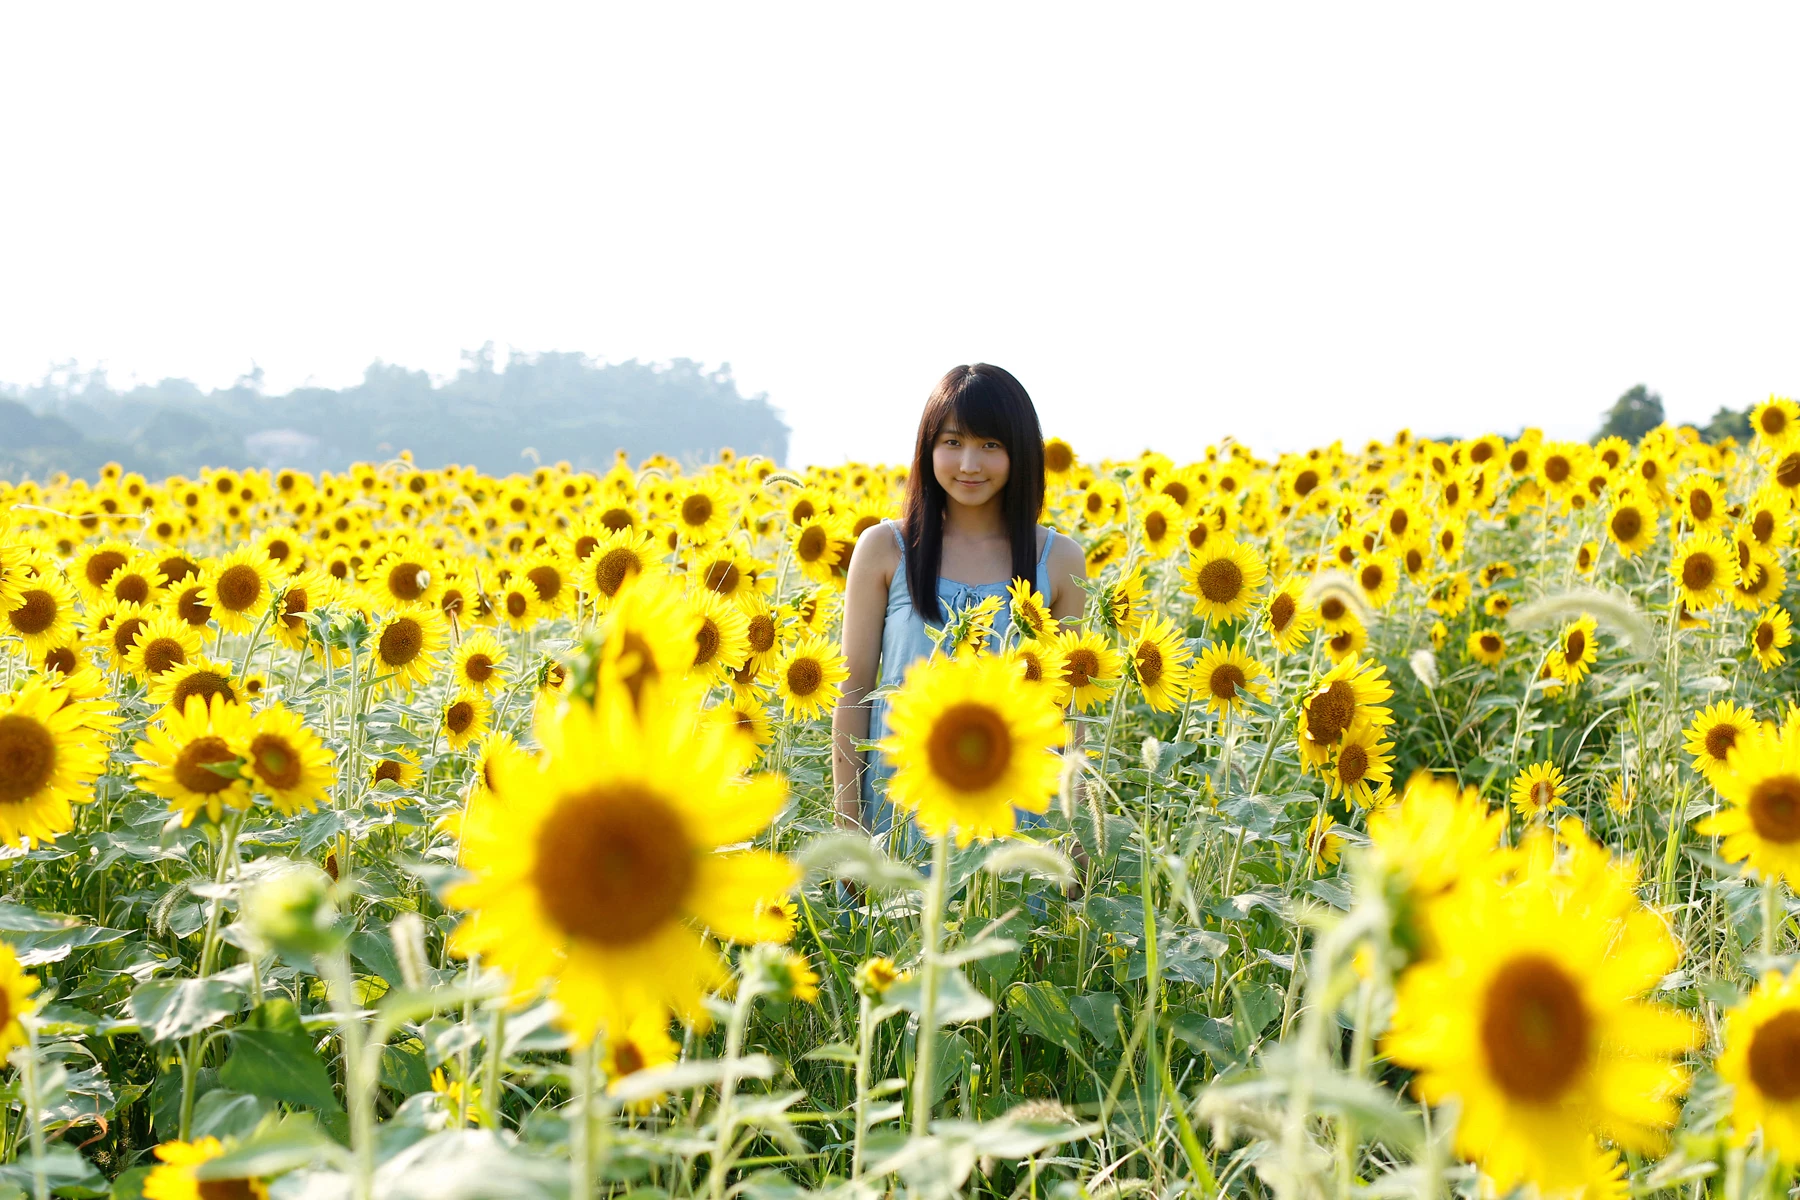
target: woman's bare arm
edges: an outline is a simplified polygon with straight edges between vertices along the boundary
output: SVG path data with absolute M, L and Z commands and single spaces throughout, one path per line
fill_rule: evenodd
M 1059 622 L 1068 623 L 1081 618 L 1087 600 L 1081 585 L 1086 578 L 1085 558 L 1078 544 L 1068 537 L 1051 533 L 1053 541 L 1046 566 L 1052 593 L 1048 598 L 1052 614 Z
M 866 697 L 876 684 L 888 593 L 893 571 L 900 568 L 899 550 L 888 528 L 877 524 L 864 531 L 854 548 L 848 569 L 843 619 L 843 650 L 849 674 L 833 714 L 832 772 L 835 818 L 839 828 L 861 830 L 860 781 L 866 765 L 864 752 L 856 748 L 856 741 L 869 737 L 870 711 Z

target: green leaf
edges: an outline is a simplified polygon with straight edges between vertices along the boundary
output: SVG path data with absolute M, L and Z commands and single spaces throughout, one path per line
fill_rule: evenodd
M 1007 1012 L 1017 1015 L 1034 1034 L 1068 1050 L 1079 1053 L 1082 1048 L 1079 1024 L 1059 987 L 1048 981 L 1039 980 L 1027 983 L 1015 983 L 1006 993 Z
M 41 1164 L 50 1189 L 60 1195 L 74 1197 L 106 1197 L 110 1190 L 106 1178 L 72 1146 L 54 1146 L 42 1157 Z M 27 1151 L 15 1161 L 0 1166 L 0 1186 L 11 1185 L 30 1195 L 34 1188 L 35 1167 L 41 1163 Z
M 231 1032 L 232 1054 L 220 1071 L 221 1086 L 283 1103 L 327 1110 L 338 1106 L 330 1076 L 308 1037 L 288 1032 L 241 1028 Z
M 165 1042 L 185 1037 L 210 1027 L 238 1010 L 241 1003 L 241 994 L 231 983 L 215 978 L 146 982 L 135 989 L 127 1004 L 144 1037 L 153 1042 Z
M 1068 1002 L 1071 1011 L 1080 1024 L 1101 1044 L 1108 1047 L 1116 1047 L 1120 1040 L 1118 1015 L 1120 1008 L 1119 998 L 1112 992 L 1097 992 L 1070 997 Z
M 975 989 L 959 969 L 937 971 L 938 993 L 935 1020 L 941 1026 L 980 1020 L 992 1014 L 994 1007 L 992 1001 Z M 886 1003 L 920 1014 L 922 997 L 920 972 L 915 971 L 912 976 L 891 986 L 884 996 Z
M 347 1158 L 342 1149 L 319 1129 L 310 1116 L 295 1114 L 257 1130 L 241 1143 L 219 1157 L 208 1161 L 196 1169 L 197 1177 L 204 1180 L 255 1177 L 265 1178 L 303 1167 L 345 1163 Z
M 0 932 L 42 932 L 70 928 L 80 924 L 79 918 L 41 911 L 10 903 L 0 903 Z
M 60 961 L 66 958 L 74 949 L 115 943 L 129 936 L 128 931 L 78 924 L 73 926 L 24 934 L 12 940 L 21 966 L 32 967 Z

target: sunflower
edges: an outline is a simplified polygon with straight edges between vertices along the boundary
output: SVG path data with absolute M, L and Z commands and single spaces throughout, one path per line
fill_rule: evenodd
M 895 766 L 888 790 L 896 803 L 913 812 L 921 829 L 935 839 L 954 835 L 960 846 L 974 839 L 1006 836 L 1014 830 L 1014 806 L 1036 814 L 1044 811 L 1061 775 L 1061 759 L 1052 751 L 1066 740 L 1061 715 L 1045 691 L 1017 687 L 1010 664 L 995 657 L 948 659 L 939 657 L 921 661 L 909 668 L 904 683 L 890 700 L 887 715 L 889 737 L 880 745 Z
M 257 714 L 250 723 L 241 752 L 254 789 L 268 797 L 277 810 L 288 817 L 317 808 L 326 798 L 337 777 L 333 754 L 295 712 L 273 704 Z
M 1364 601 L 1372 609 L 1381 609 L 1392 599 L 1397 589 L 1400 575 L 1396 561 L 1390 556 L 1382 554 L 1371 554 L 1355 569 L 1354 578 Z
M 280 572 L 256 546 L 240 545 L 202 570 L 197 600 L 211 610 L 211 616 L 225 632 L 247 634 L 269 609 Z
M 71 804 L 90 801 L 93 780 L 105 769 L 108 756 L 107 738 L 97 736 L 89 717 L 95 711 L 85 703 L 64 704 L 69 693 L 41 679 L 33 679 L 17 692 L 0 697 L 0 843 L 16 848 L 23 836 L 34 845 L 50 841 L 73 826 Z
M 133 602 L 115 602 L 105 607 L 93 623 L 93 633 L 100 635 L 99 641 L 114 669 L 123 669 L 140 634 L 148 628 L 153 611 Z
M 724 964 L 699 930 L 738 942 L 770 941 L 780 928 L 757 900 L 786 894 L 800 876 L 788 858 L 762 850 L 718 850 L 760 835 L 786 800 L 785 786 L 773 776 L 742 779 L 733 767 L 741 758 L 723 732 L 656 703 L 635 708 L 614 692 L 601 692 L 594 704 L 539 709 L 536 736 L 545 749 L 541 762 L 501 761 L 496 790 L 503 804 L 473 806 L 463 831 L 465 864 L 475 878 L 450 890 L 448 901 L 469 914 L 453 935 L 453 949 L 509 971 L 520 990 L 549 984 L 568 1030 L 584 1042 L 600 1030 L 625 1030 L 642 1014 L 700 1017 L 702 997 L 727 979 Z
M 1043 687 L 1051 694 L 1059 707 L 1067 704 L 1066 660 L 1059 642 L 1049 641 L 1025 642 L 1004 651 L 1001 658 L 1013 666 L 1017 678 L 1028 684 Z
M 1097 611 L 1103 623 L 1125 637 L 1133 636 L 1153 607 L 1141 567 L 1133 566 L 1127 570 L 1123 570 L 1115 581 L 1102 587 Z
M 1600 547 L 1598 541 L 1588 540 L 1582 542 L 1577 548 L 1575 558 L 1575 567 L 1578 573 L 1585 575 L 1591 574 L 1596 566 L 1600 556 Z
M 1446 617 L 1454 618 L 1460 615 L 1467 606 L 1471 595 L 1470 581 L 1466 572 L 1458 571 L 1440 574 L 1429 583 L 1426 592 L 1427 607 L 1432 611 Z
M 1369 639 L 1366 628 L 1358 621 L 1351 620 L 1341 624 L 1337 630 L 1329 634 L 1324 644 L 1327 655 L 1337 664 L 1360 654 L 1366 648 Z
M 1306 634 L 1313 626 L 1318 616 L 1317 611 L 1305 598 L 1305 588 L 1297 578 L 1289 577 L 1281 582 L 1268 599 L 1264 608 L 1263 622 L 1278 653 L 1290 653 L 1303 643 Z
M 1127 651 L 1126 661 L 1151 710 L 1155 712 L 1170 712 L 1179 707 L 1187 696 L 1192 678 L 1190 667 L 1193 655 L 1180 631 L 1161 617 L 1153 616 L 1147 619 Z
M 35 656 L 54 646 L 69 642 L 76 633 L 75 592 L 59 573 L 44 571 L 21 579 L 16 584 L 17 598 L 0 626 L 0 631 L 20 637 L 28 655 Z
M 1741 527 L 1757 544 L 1769 549 L 1775 549 L 1787 545 L 1792 539 L 1795 526 L 1792 501 L 1788 493 L 1777 486 L 1765 485 L 1757 491 L 1746 510 Z
M 191 582 L 172 591 L 169 609 L 193 628 L 203 629 L 211 624 L 213 615 L 212 607 L 203 601 L 204 587 L 200 582 Z
M 802 720 L 816 719 L 835 705 L 841 692 L 841 685 L 849 675 L 843 656 L 823 637 L 810 634 L 799 639 L 778 657 L 773 667 L 777 690 L 789 717 Z
M 745 635 L 747 650 L 745 665 L 754 675 L 771 663 L 778 653 L 782 635 L 782 623 L 791 619 L 791 613 L 774 607 L 761 595 L 751 595 L 740 605 L 746 617 Z
M 1647 549 L 1655 540 L 1657 533 L 1657 518 L 1655 510 L 1630 493 L 1619 495 L 1611 509 L 1606 522 L 1607 535 L 1624 558 L 1631 558 Z
M 834 569 L 849 544 L 842 524 L 833 517 L 821 512 L 796 525 L 789 539 L 789 553 L 803 575 L 817 583 L 826 584 L 832 581 Z
M 308 568 L 293 576 L 279 589 L 274 608 L 273 634 L 280 644 L 292 650 L 303 650 L 312 638 L 313 629 L 306 616 L 336 599 L 339 590 L 335 580 L 321 570 Z
M 646 577 L 624 591 L 609 611 L 602 628 L 603 640 L 598 682 L 603 689 L 625 688 L 633 704 L 642 703 L 651 685 L 666 689 L 686 678 L 695 658 L 703 620 L 680 587 L 668 576 Z
M 126 542 L 110 539 L 79 548 L 68 575 L 85 600 L 94 605 L 103 604 L 108 598 L 106 583 L 118 570 L 138 555 L 138 551 Z
M 1364 720 L 1346 733 L 1335 760 L 1324 771 L 1331 799 L 1341 795 L 1359 807 L 1381 807 L 1388 796 L 1392 777 L 1392 743 L 1381 740 L 1382 728 Z
M 243 699 L 229 663 L 202 657 L 196 657 L 166 670 L 150 679 L 148 695 L 150 702 L 172 712 L 182 711 L 190 698 L 197 697 L 207 700 L 215 696 L 228 703 L 235 703 Z
M 389 784 L 400 791 L 411 790 L 423 775 L 417 752 L 405 747 L 396 747 L 382 752 L 380 756 L 370 763 L 368 783 L 378 801 L 391 802 L 392 797 L 383 797 L 384 785 Z
M 1792 643 L 1791 616 L 1780 604 L 1772 604 L 1759 615 L 1750 635 L 1750 650 L 1765 672 L 1772 670 L 1781 665 L 1785 659 L 1782 651 Z
M 705 589 L 688 592 L 687 601 L 698 617 L 699 623 L 695 635 L 695 649 L 690 670 L 703 677 L 725 682 L 743 665 L 750 653 L 749 620 L 742 608 Z
M 1679 520 L 1687 529 L 1697 532 L 1714 532 L 1722 530 L 1728 522 L 1727 508 L 1720 486 L 1716 480 L 1704 475 L 1694 475 L 1683 481 L 1673 492 L 1672 501 Z
M 1760 1130 L 1764 1143 L 1786 1165 L 1800 1164 L 1800 971 L 1769 971 L 1748 997 L 1724 1015 L 1723 1048 L 1715 1064 L 1721 1080 L 1733 1087 L 1731 1121 L 1735 1142 L 1742 1145 Z
M 1728 862 L 1744 861 L 1761 878 L 1781 877 L 1792 887 L 1800 883 L 1800 738 L 1792 727 L 1777 731 L 1759 726 L 1732 747 L 1730 764 L 1713 775 L 1712 784 L 1728 806 L 1700 821 L 1695 828 L 1700 834 L 1722 836 L 1719 853 Z
M 439 664 L 439 656 L 448 639 L 447 622 L 440 610 L 431 605 L 420 603 L 398 606 L 378 620 L 370 630 L 365 644 L 367 667 L 372 686 L 384 690 L 409 694 L 415 687 L 428 681 Z
M 1759 445 L 1772 450 L 1785 450 L 1791 446 L 1800 432 L 1800 405 L 1791 399 L 1771 396 L 1768 400 L 1755 405 L 1749 416 L 1751 429 Z
M 1235 620 L 1247 612 L 1268 575 L 1263 560 L 1253 548 L 1227 537 L 1210 539 L 1202 549 L 1190 555 L 1188 564 L 1181 569 L 1181 576 L 1195 598 L 1194 613 L 1208 620 Z
M 1684 540 L 1676 549 L 1670 564 L 1670 572 L 1677 584 L 1683 602 L 1691 611 L 1702 612 L 1716 605 L 1723 596 L 1723 591 L 1735 578 L 1735 557 L 1729 544 L 1720 536 L 1711 534 L 1695 534 Z
M 1470 633 L 1466 646 L 1469 656 L 1484 665 L 1496 666 L 1503 660 L 1506 649 L 1505 641 L 1501 633 L 1492 629 L 1479 629 Z
M 1572 687 L 1580 682 L 1590 670 L 1597 658 L 1596 619 L 1585 612 L 1581 617 L 1563 628 L 1555 645 L 1549 650 L 1546 667 L 1555 678 Z
M 216 696 L 190 695 L 181 709 L 165 709 L 158 722 L 146 728 L 145 739 L 134 744 L 134 752 L 144 761 L 134 769 L 134 776 L 141 789 L 167 800 L 185 828 L 201 812 L 217 825 L 225 808 L 246 809 L 251 804 L 250 778 L 235 768 L 242 764 L 242 749 L 248 741 L 249 716 L 242 706 Z
M 1182 544 L 1184 523 L 1181 506 L 1168 495 L 1158 494 L 1145 499 L 1139 511 L 1138 524 L 1143 548 L 1154 559 L 1165 559 Z
M 731 514 L 722 493 L 710 480 L 699 476 L 678 481 L 671 497 L 670 514 L 674 528 L 686 544 L 705 544 L 719 539 L 730 526 Z
M 1506 820 L 1504 812 L 1492 810 L 1474 788 L 1459 788 L 1453 780 L 1420 769 L 1408 780 L 1399 803 L 1370 814 L 1368 826 L 1375 865 L 1384 877 L 1392 880 L 1402 901 L 1398 915 L 1402 946 L 1422 957 L 1432 952 L 1432 935 L 1424 920 L 1429 906 L 1476 879 L 1490 873 Z
M 436 555 L 423 546 L 401 543 L 381 552 L 362 575 L 364 592 L 374 609 L 383 610 L 414 604 L 435 604 L 443 586 L 444 571 Z
M 1198 695 L 1204 696 L 1210 710 L 1222 714 L 1241 711 L 1251 698 L 1267 700 L 1266 670 L 1239 645 L 1215 642 L 1203 652 L 1191 672 L 1192 685 Z
M 519 575 L 529 580 L 537 590 L 541 618 L 548 619 L 569 614 L 574 611 L 578 592 L 577 583 L 567 564 L 556 554 L 546 548 L 535 551 L 521 560 L 516 569 Z
M 1547 761 L 1530 766 L 1516 776 L 1510 790 L 1510 799 L 1515 810 L 1523 817 L 1534 820 L 1546 818 L 1551 808 L 1565 806 L 1567 793 L 1562 770 Z
M 22 1015 L 30 1014 L 36 1006 L 30 998 L 39 986 L 38 978 L 24 973 L 12 945 L 0 941 L 0 1055 L 7 1055 L 12 1048 L 26 1044 L 28 1037 L 20 1019 Z
M 456 692 L 442 707 L 440 716 L 441 726 L 448 748 L 454 752 L 460 752 L 487 730 L 491 714 L 491 705 L 480 691 Z
M 207 1136 L 190 1142 L 170 1141 L 157 1146 L 154 1153 L 160 1161 L 143 1179 L 140 1193 L 147 1200 L 267 1200 L 270 1193 L 263 1181 L 253 1177 L 237 1177 L 200 1180 L 195 1169 L 208 1161 L 223 1156 L 226 1148 L 216 1137 Z
M 1612 863 L 1598 849 L 1577 852 L 1563 865 L 1548 850 L 1552 835 L 1542 829 L 1528 836 L 1519 877 L 1505 884 L 1480 875 L 1466 881 L 1427 910 L 1436 953 L 1404 971 L 1396 987 L 1396 1008 L 1382 1048 L 1392 1061 L 1417 1072 L 1413 1086 L 1425 1104 L 1460 1101 L 1455 1148 L 1493 1177 L 1500 1192 L 1528 1182 L 1549 1193 L 1581 1186 L 1592 1175 L 1592 1138 L 1601 1133 L 1624 1148 L 1644 1154 L 1661 1150 L 1689 1076 L 1674 1060 L 1696 1042 L 1696 1026 L 1674 1010 L 1639 1000 L 1679 961 L 1679 949 L 1663 920 L 1636 903 L 1633 872 Z
M 128 602 L 148 606 L 153 598 L 165 589 L 168 583 L 155 556 L 140 554 L 115 570 L 107 579 L 102 590 L 102 601 L 108 603 Z
M 662 554 L 654 539 L 647 533 L 632 527 L 625 527 L 609 532 L 600 538 L 582 562 L 578 577 L 579 585 L 597 612 L 605 612 L 630 581 L 640 576 L 661 571 Z
M 1337 832 L 1337 825 L 1330 813 L 1321 811 L 1310 820 L 1305 833 L 1305 845 L 1316 873 L 1323 874 L 1327 867 L 1338 864 L 1346 840 L 1343 835 Z
M 727 702 L 704 711 L 708 719 L 725 727 L 741 745 L 747 757 L 746 761 L 753 763 L 773 738 L 772 726 L 766 705 L 754 691 L 735 692 Z
M 668 1066 L 679 1059 L 680 1045 L 669 1036 L 667 1016 L 659 1013 L 646 1013 L 634 1018 L 625 1029 L 608 1031 L 603 1066 L 609 1092 L 623 1081 L 647 1069 Z M 631 1107 L 640 1114 L 654 1108 L 657 1097 L 633 1102 Z
M 452 679 L 457 688 L 484 694 L 501 689 L 505 684 L 505 668 L 508 658 L 507 648 L 487 630 L 479 630 L 462 639 L 453 656 Z
M 496 616 L 516 632 L 523 632 L 536 626 L 547 615 L 540 598 L 536 584 L 522 574 L 514 572 L 494 592 L 493 609 Z
M 1483 604 L 1483 610 L 1489 617 L 1503 618 L 1510 612 L 1513 605 L 1511 594 L 1503 591 L 1497 591 L 1487 597 Z
M 1026 580 L 1015 578 L 1008 586 L 1008 604 L 1011 627 L 1019 632 L 1022 638 L 1033 640 L 1047 639 L 1054 636 L 1057 630 L 1057 624 L 1042 596 Z
M 1779 598 L 1784 593 L 1787 577 L 1776 553 L 1759 547 L 1752 549 L 1747 544 L 1740 546 L 1740 570 L 1727 597 L 1733 606 L 1748 612 L 1755 612 Z
M 149 683 L 170 670 L 198 660 L 202 654 L 202 640 L 198 631 L 170 613 L 160 612 L 151 615 L 136 633 L 122 665 L 126 671 L 139 680 Z
M 1393 723 L 1391 711 L 1378 705 L 1393 695 L 1380 663 L 1353 658 L 1334 665 L 1301 701 L 1298 718 L 1297 743 L 1304 763 L 1321 770 L 1330 760 L 1347 734 L 1362 720 L 1379 727 Z
M 1698 714 L 1685 730 L 1684 747 L 1692 757 L 1694 769 L 1710 781 L 1716 782 L 1718 776 L 1729 768 L 1739 748 L 1746 744 L 1761 727 L 1753 711 L 1730 700 L 1718 701 Z
M 1063 683 L 1078 711 L 1085 712 L 1111 697 L 1119 682 L 1124 666 L 1123 656 L 1097 633 L 1090 630 L 1070 629 L 1062 633 L 1053 643 L 1061 655 L 1063 664 Z

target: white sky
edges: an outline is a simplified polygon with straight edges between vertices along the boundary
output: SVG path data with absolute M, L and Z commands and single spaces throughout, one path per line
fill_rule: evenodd
M 1010 368 L 1034 396 L 1046 426 L 1092 456 L 1155 446 L 1181 458 L 1229 433 L 1265 452 L 1413 428 L 1468 433 L 1531 422 L 1576 437 L 1631 383 L 1648 382 L 1683 420 L 1800 389 L 1800 5 L 946 5 L 548 5 L 10 5 L 0 9 L 0 380 L 34 380 L 56 359 L 106 365 L 120 379 L 181 375 L 221 386 L 259 362 L 272 388 L 353 382 L 373 358 L 447 374 L 481 342 L 624 358 L 729 361 L 745 391 L 767 390 L 795 428 L 793 460 L 904 459 L 923 397 L 948 366 L 981 358 Z

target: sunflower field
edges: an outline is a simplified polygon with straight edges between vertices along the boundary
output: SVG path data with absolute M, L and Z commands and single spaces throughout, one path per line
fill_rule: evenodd
M 867 464 L 789 473 L 763 458 L 619 463 L 602 476 L 548 466 L 503 479 L 399 459 L 317 477 L 287 470 L 0 483 L 0 1196 L 237 1197 L 1021 1197 L 1763 1196 L 1790 1190 L 1800 1158 L 1800 730 L 1786 593 L 1800 514 L 1800 405 L 1775 398 L 1755 408 L 1749 445 L 1662 426 L 1639 442 L 1411 438 L 1262 459 L 1230 442 L 1194 460 L 1087 461 L 1052 439 L 1045 524 L 1077 540 L 1087 556 L 1086 614 L 1060 627 L 1028 586 L 946 617 L 936 649 L 883 702 L 896 829 L 875 837 L 834 820 L 831 715 L 846 681 L 838 621 L 850 548 L 899 506 L 906 472 Z

